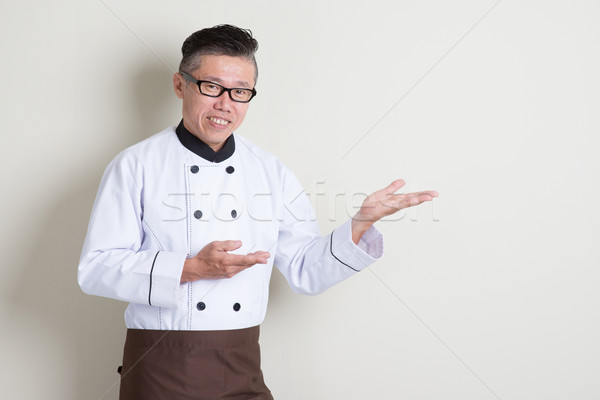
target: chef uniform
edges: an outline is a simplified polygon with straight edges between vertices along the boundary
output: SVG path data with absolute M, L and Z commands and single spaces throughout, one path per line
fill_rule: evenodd
M 350 219 L 325 237 L 321 236 L 308 199 L 296 177 L 276 158 L 237 134 L 232 134 L 217 153 L 185 128 L 182 121 L 176 129 L 171 127 L 123 151 L 113 159 L 104 173 L 93 208 L 78 270 L 78 280 L 83 292 L 130 302 L 124 315 L 128 330 L 122 374 L 121 398 L 162 398 L 157 394 L 161 389 L 169 399 L 229 398 L 234 399 L 271 399 L 263 382 L 258 347 L 258 327 L 265 317 L 270 279 L 273 263 L 281 272 L 294 292 L 305 294 L 317 294 L 368 266 L 383 255 L 383 237 L 375 228 L 371 227 L 356 246 L 352 240 Z M 180 283 L 185 260 L 196 255 L 206 244 L 219 240 L 241 240 L 243 246 L 234 254 L 244 254 L 261 250 L 271 252 L 268 264 L 256 264 L 228 279 L 208 280 Z M 146 395 L 124 394 L 124 382 L 129 379 L 135 387 L 148 387 Z M 190 361 L 182 361 L 194 346 L 202 347 Z M 176 384 L 160 383 L 166 373 Z

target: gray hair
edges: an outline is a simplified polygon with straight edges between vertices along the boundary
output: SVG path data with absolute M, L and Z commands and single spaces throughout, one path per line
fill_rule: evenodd
M 191 73 L 200 67 L 201 60 L 201 56 L 208 55 L 224 55 L 244 58 L 252 62 L 255 68 L 255 83 L 258 76 L 258 68 L 255 57 L 258 46 L 257 40 L 252 37 L 252 32 L 247 29 L 242 29 L 235 26 L 224 24 L 200 30 L 189 36 L 184 42 L 181 49 L 183 55 L 179 68 L 179 72 L 184 72 Z

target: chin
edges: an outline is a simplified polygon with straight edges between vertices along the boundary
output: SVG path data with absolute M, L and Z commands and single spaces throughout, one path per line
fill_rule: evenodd
M 210 134 L 205 142 L 210 145 L 213 146 L 221 144 L 233 133 L 231 132 L 220 132 L 218 133 Z

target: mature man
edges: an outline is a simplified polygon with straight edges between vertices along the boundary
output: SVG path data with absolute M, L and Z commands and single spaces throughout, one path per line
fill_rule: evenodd
M 382 256 L 383 236 L 372 226 L 375 221 L 400 209 L 431 200 L 438 195 L 433 191 L 404 194 L 394 194 L 404 183 L 398 180 L 367 198 L 357 214 L 325 237 L 320 235 L 317 223 L 311 217 L 311 207 L 297 178 L 275 157 L 234 133 L 243 121 L 250 102 L 256 94 L 257 67 L 254 55 L 258 45 L 249 32 L 227 24 L 194 32 L 183 44 L 180 69 L 173 77 L 174 90 L 183 103 L 183 119 L 176 128 L 171 127 L 125 150 L 115 157 L 104 173 L 92 212 L 79 266 L 78 281 L 84 292 L 130 302 L 125 314 L 127 332 L 121 376 L 120 399 L 273 399 L 262 378 L 258 341 L 259 327 L 265 316 L 270 276 L 273 264 L 281 271 L 295 292 L 315 295 L 361 270 Z

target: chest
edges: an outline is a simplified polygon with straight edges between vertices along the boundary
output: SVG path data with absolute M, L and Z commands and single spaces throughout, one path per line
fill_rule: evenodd
M 208 243 L 215 240 L 242 240 L 243 246 L 237 252 L 241 254 L 259 250 L 269 250 L 277 241 L 278 217 L 281 213 L 282 201 L 281 186 L 277 178 L 277 171 L 270 171 L 263 165 L 255 160 L 247 160 L 243 156 L 235 155 L 221 163 L 209 163 L 196 160 L 178 160 L 148 169 L 144 179 L 144 191 L 142 195 L 144 222 L 151 235 L 163 243 L 161 247 L 184 250 L 191 256 L 195 254 Z

